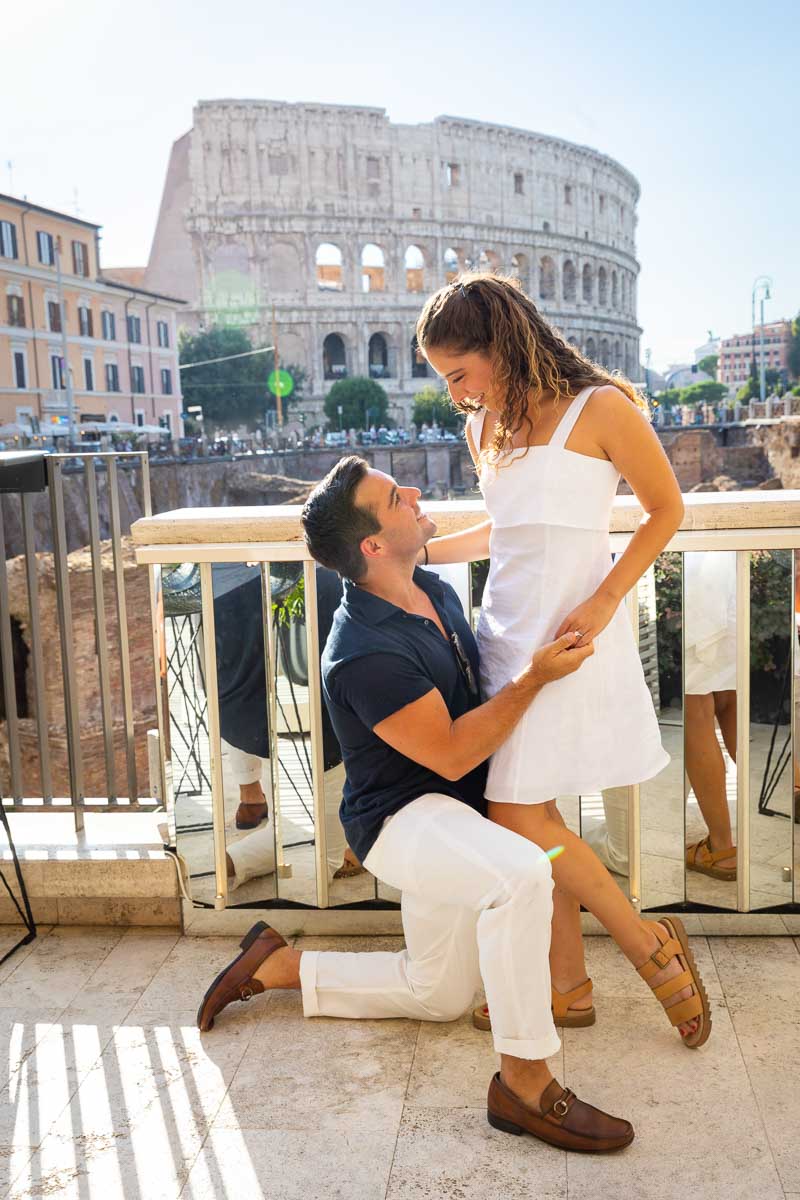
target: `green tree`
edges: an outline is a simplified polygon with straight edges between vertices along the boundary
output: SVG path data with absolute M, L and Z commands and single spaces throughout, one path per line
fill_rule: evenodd
M 717 375 L 718 361 L 718 355 L 713 354 L 703 357 L 698 364 L 699 369 L 710 376 L 715 380 Z
M 714 405 L 720 403 L 727 395 L 728 388 L 723 384 L 710 381 L 704 381 L 681 389 L 679 395 L 679 403 L 685 405 L 709 404 Z
M 365 429 L 373 425 L 387 424 L 388 406 L 388 397 L 383 387 L 374 380 L 364 377 L 354 377 L 340 380 L 334 383 L 325 399 L 324 408 L 331 429 L 338 430 L 340 426 L 339 405 L 342 409 L 341 420 L 341 429 Z
M 274 365 L 274 352 L 250 355 L 254 347 L 245 330 L 235 327 L 216 326 L 195 335 L 183 331 L 179 341 L 179 363 L 209 363 L 182 371 L 181 378 L 184 406 L 201 405 L 207 432 L 210 426 L 232 428 L 243 424 L 252 427 L 263 426 L 266 411 L 276 409 L 276 399 L 268 389 L 267 382 Z M 307 376 L 303 369 L 295 365 L 281 362 L 281 367 L 292 375 L 294 386 L 291 395 L 282 399 L 284 414 L 289 405 L 302 398 Z M 223 359 L 227 361 L 207 362 L 215 359 Z
M 437 426 L 454 431 L 460 429 L 463 425 L 463 415 L 451 404 L 447 391 L 432 384 L 428 384 L 415 394 L 412 418 L 413 423 L 419 427 L 424 424 L 433 425 L 434 420 Z
M 800 313 L 799 312 L 792 323 L 792 339 L 788 361 L 788 365 L 790 377 L 794 379 L 800 379 Z
M 757 372 L 755 376 L 751 374 L 749 378 L 736 395 L 737 402 L 746 403 L 750 400 L 760 400 L 760 378 Z M 782 381 L 780 371 L 773 368 L 765 370 L 765 382 L 766 394 L 768 395 L 781 385 Z
M 673 388 L 671 389 L 666 389 L 656 395 L 655 400 L 659 406 L 670 407 L 674 406 L 680 403 L 681 389 Z

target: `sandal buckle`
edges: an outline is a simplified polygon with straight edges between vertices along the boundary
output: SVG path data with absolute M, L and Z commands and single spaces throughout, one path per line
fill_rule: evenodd
M 564 1099 L 557 1100 L 553 1107 L 553 1111 L 559 1116 L 564 1116 L 567 1114 L 569 1107 L 567 1103 Z
M 670 957 L 663 953 L 662 949 L 657 949 L 651 956 L 651 960 L 658 966 L 663 969 L 667 967 L 671 961 Z

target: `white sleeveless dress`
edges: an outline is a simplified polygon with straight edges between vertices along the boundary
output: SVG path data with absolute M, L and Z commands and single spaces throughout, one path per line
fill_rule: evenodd
M 612 463 L 567 450 L 565 444 L 594 388 L 589 386 L 574 398 L 548 444 L 507 452 L 500 466 L 483 465 L 478 478 L 492 526 L 490 544 L 490 566 L 477 630 L 484 701 L 494 695 L 529 662 L 534 650 L 552 639 L 565 616 L 594 593 L 612 567 L 608 524 L 620 476 Z M 604 631 L 595 640 L 595 653 L 574 674 L 545 685 L 507 740 L 491 759 L 486 794 L 489 800 L 504 803 L 542 803 L 562 794 L 580 794 L 640 782 L 656 775 L 668 763 L 626 609 L 621 605 Z M 468 419 L 474 444 L 479 449 L 485 409 Z

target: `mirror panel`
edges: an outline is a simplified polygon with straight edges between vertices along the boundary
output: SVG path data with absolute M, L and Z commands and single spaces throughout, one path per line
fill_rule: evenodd
M 792 854 L 794 807 L 794 777 L 792 757 L 792 704 L 793 664 L 792 644 L 795 637 L 794 574 L 791 550 L 753 551 L 750 557 L 750 895 L 750 910 L 763 909 L 792 902 Z
M 686 896 L 689 901 L 729 910 L 737 909 L 737 867 L 735 850 L 737 821 L 737 660 L 736 551 L 697 551 L 684 554 L 684 750 L 686 813 Z M 710 855 L 723 855 L 710 862 Z
M 661 553 L 639 584 L 639 649 L 646 680 L 658 719 L 662 743 L 671 760 L 657 777 L 640 784 L 642 909 L 656 909 L 682 903 L 685 898 L 684 871 L 683 654 L 684 571 L 682 555 L 678 552 Z

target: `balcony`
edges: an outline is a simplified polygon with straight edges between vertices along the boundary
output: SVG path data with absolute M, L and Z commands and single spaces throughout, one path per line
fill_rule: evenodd
M 688 496 L 685 526 L 627 606 L 672 762 L 660 778 L 638 789 L 559 799 L 567 822 L 594 843 L 641 912 L 678 910 L 689 928 L 714 1009 L 713 1041 L 691 1061 L 609 938 L 588 938 L 587 957 L 598 1010 L 597 1028 L 568 1032 L 553 1071 L 587 1098 L 631 1118 L 638 1132 L 633 1151 L 598 1162 L 491 1131 L 484 1120 L 486 1083 L 497 1066 L 490 1042 L 465 1016 L 454 1022 L 303 1020 L 296 993 L 276 992 L 226 1011 L 208 1036 L 197 1033 L 193 1014 L 206 983 L 236 954 L 236 935 L 263 915 L 302 949 L 401 949 L 396 895 L 366 874 L 338 875 L 344 847 L 336 815 L 342 780 L 323 729 L 318 671 L 320 620 L 331 593 L 303 551 L 296 508 L 187 510 L 148 517 L 144 456 L 50 456 L 45 490 L 0 498 L 0 530 L 13 557 L 0 553 L 0 653 L 3 657 L 2 800 L 30 892 L 39 935 L 0 965 L 0 1018 L 9 1066 L 0 1086 L 6 1119 L 0 1138 L 9 1197 L 94 1195 L 119 1198 L 241 1195 L 326 1200 L 343 1188 L 363 1200 L 531 1194 L 664 1197 L 664 1146 L 691 1143 L 689 1194 L 787 1197 L 799 1191 L 796 1004 L 800 981 L 797 826 L 793 798 L 798 522 L 798 493 L 704 493 Z M 683 846 L 703 832 L 700 809 L 686 775 L 686 657 L 710 595 L 731 597 L 736 665 L 735 765 L 727 747 L 725 791 L 740 851 L 738 879 L 726 883 L 685 872 Z M 253 702 L 263 740 L 249 743 L 271 812 L 255 832 L 235 829 L 241 795 L 237 741 L 236 652 L 260 629 L 262 667 Z M 479 502 L 432 503 L 442 533 L 480 520 Z M 620 498 L 614 511 L 614 548 L 623 549 L 640 515 L 632 498 Z M 480 603 L 481 569 L 452 572 L 467 609 Z M 0 959 L 19 942 L 19 929 L 0 925 Z M 8 666 L 19 660 L 21 640 L 29 648 L 24 689 Z M 0 864 L 14 891 L 18 889 L 9 850 Z M 720 1104 L 736 1107 L 736 1121 L 719 1120 Z M 231 854 L 249 878 L 228 874 Z

